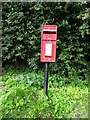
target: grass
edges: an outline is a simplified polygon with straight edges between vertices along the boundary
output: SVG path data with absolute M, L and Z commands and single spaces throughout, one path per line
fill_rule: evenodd
M 0 99 L 1 103 L 1 117 L 4 118 L 48 118 L 88 118 L 88 87 L 85 83 L 84 85 L 83 82 L 78 85 L 76 85 L 72 82 L 71 84 L 66 84 L 58 85 L 58 82 L 55 80 L 58 78 L 51 76 L 49 76 L 48 91 L 48 96 L 44 96 L 43 93 L 44 80 L 44 76 L 43 71 L 40 71 L 37 73 L 34 71 L 29 72 L 31 71 L 29 69 L 25 69 L 21 71 L 14 69 L 8 69 L 8 71 L 4 70 L 2 80 L 0 78 L 1 85 L 0 89 L 1 89 Z

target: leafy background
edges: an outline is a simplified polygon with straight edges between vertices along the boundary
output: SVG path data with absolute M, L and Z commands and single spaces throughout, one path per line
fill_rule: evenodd
M 37 68 L 37 70 L 41 68 L 42 70 L 43 63 L 40 63 L 41 35 L 41 30 L 42 24 L 56 24 L 58 29 L 57 48 L 57 59 L 55 64 L 50 64 L 50 71 L 54 72 L 55 73 L 60 72 L 62 75 L 64 71 L 64 74 L 69 77 L 73 74 L 73 69 L 75 69 L 78 74 L 84 77 L 86 72 L 87 66 L 87 61 L 89 61 L 89 56 L 90 56 L 89 52 L 90 48 L 89 43 L 89 25 L 90 21 L 89 14 L 90 10 L 89 9 L 89 3 L 82 3 L 84 2 L 76 3 L 30 3 L 26 3 L 22 2 L 24 3 L 3 3 L 3 8 L 2 6 L 3 14 L 2 12 L 3 26 L 3 39 L 2 44 L 3 64 L 5 65 L 6 63 L 20 66 L 20 68 L 23 64 L 23 66 L 27 65 L 36 70 Z

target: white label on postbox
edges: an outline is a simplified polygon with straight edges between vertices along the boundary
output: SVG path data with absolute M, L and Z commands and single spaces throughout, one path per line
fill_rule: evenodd
M 52 44 L 46 44 L 45 49 L 45 56 L 52 56 Z

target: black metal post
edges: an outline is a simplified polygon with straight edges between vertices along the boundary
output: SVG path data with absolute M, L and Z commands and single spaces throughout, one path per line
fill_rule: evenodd
M 44 95 L 47 95 L 48 83 L 48 75 L 49 67 L 49 63 L 45 63 L 45 69 L 44 82 Z

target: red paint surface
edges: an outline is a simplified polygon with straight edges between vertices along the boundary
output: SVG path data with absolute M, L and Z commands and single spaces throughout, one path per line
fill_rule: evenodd
M 55 62 L 56 60 L 56 47 L 57 33 L 57 26 L 55 25 L 42 25 L 42 29 L 41 42 L 41 62 Z M 50 44 L 48 43 L 52 44 L 52 56 L 45 56 L 45 47 L 47 43 Z M 47 41 L 50 40 L 49 42 Z M 45 32 L 47 33 L 44 33 Z

